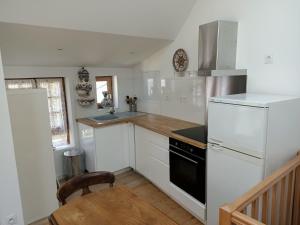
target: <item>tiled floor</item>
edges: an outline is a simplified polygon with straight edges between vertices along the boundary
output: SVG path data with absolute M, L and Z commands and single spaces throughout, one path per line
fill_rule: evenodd
M 150 182 L 142 176 L 132 171 L 131 171 L 116 175 L 116 185 L 124 185 L 128 187 L 137 195 L 141 198 L 145 200 L 166 214 L 176 222 L 180 225 L 204 225 L 196 219 L 189 213 L 180 206 L 166 195 L 157 188 Z M 45 219 L 32 224 L 30 225 L 48 225 L 47 219 Z M 91 188 L 93 191 L 105 188 L 102 184 Z

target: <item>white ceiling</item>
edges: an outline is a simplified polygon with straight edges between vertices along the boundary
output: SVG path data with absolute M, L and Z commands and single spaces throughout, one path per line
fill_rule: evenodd
M 95 32 L 71 30 L 64 29 L 5 23 L 0 22 L 0 46 L 4 65 L 11 66 L 80 66 L 119 67 L 128 67 L 138 63 L 150 56 L 157 51 L 170 43 L 170 40 L 148 38 L 109 34 Z M 60 47 L 64 50 L 59 51 Z
M 2 51 L 4 65 L 19 66 L 78 66 L 82 65 L 93 66 L 129 67 L 140 62 L 168 44 L 175 38 L 192 8 L 196 0 L 50 0 L 0 0 L 0 47 Z M 64 51 L 57 51 L 60 47 Z
M 125 35 L 147 37 L 165 39 L 174 39 L 188 15 L 196 0 L 0 0 L 0 21 L 5 22 L 51 27 L 100 32 Z

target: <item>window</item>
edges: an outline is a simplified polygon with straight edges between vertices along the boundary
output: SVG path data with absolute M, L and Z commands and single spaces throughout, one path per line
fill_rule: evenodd
M 52 143 L 54 147 L 64 146 L 70 143 L 69 138 L 69 130 L 67 112 L 66 100 L 65 91 L 64 78 L 35 78 L 31 79 L 6 79 L 6 88 L 9 89 L 32 88 L 43 88 L 47 89 L 48 101 L 49 114 L 50 118 L 50 122 L 52 137 Z
M 35 88 L 36 84 L 34 79 L 10 79 L 12 80 L 7 80 L 5 81 L 7 89 L 20 89 Z
M 101 104 L 99 104 L 103 101 L 104 97 L 103 92 L 109 92 L 109 94 L 111 94 L 113 100 L 113 77 L 111 76 L 97 76 L 96 79 L 96 88 L 97 100 L 97 104 L 98 108 L 102 108 Z

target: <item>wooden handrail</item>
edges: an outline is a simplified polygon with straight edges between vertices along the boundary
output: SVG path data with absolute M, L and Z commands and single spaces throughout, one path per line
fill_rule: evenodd
M 292 171 L 298 166 L 300 165 L 300 155 L 296 155 L 298 156 L 291 160 L 281 168 L 279 169 L 260 183 L 254 187 L 249 191 L 245 194 L 229 205 L 229 210 L 232 212 L 236 210 L 239 210 L 245 207 L 275 184 L 278 182 L 285 176 Z
M 235 211 L 232 215 L 232 222 L 238 225 L 238 224 L 245 225 L 266 225 L 248 216 L 237 211 Z
M 298 199 L 300 194 L 300 190 L 297 191 L 294 196 L 294 185 L 300 186 L 300 154 L 297 154 L 297 156 L 253 188 L 242 196 L 237 199 L 232 203 L 224 206 L 220 208 L 220 225 L 230 225 L 233 223 L 239 225 L 261 225 L 266 224 L 259 221 L 258 218 L 259 198 L 261 198 L 265 208 L 269 206 L 268 193 L 271 192 L 276 194 L 272 194 L 272 199 L 276 202 L 277 190 L 277 186 L 280 184 L 282 186 L 280 195 L 280 201 L 285 201 L 286 207 L 290 207 L 300 205 L 299 201 L 294 201 L 293 199 L 294 197 Z M 252 217 L 248 216 L 246 212 L 241 212 L 246 209 L 251 204 Z M 292 187 L 286 196 L 285 191 L 286 181 Z M 263 221 L 267 221 L 267 210 L 263 211 L 261 216 Z M 293 217 L 298 221 L 299 219 L 298 213 L 294 213 Z M 273 207 L 272 211 L 277 209 L 275 203 L 270 207 Z M 290 201 L 285 199 L 287 196 L 293 198 Z M 286 219 L 285 214 L 280 220 L 285 221 Z M 276 220 L 278 218 L 272 218 L 272 220 Z

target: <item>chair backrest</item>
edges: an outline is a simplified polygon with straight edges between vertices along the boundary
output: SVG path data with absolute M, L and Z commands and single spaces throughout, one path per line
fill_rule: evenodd
M 66 200 L 70 195 L 79 190 L 82 189 L 82 196 L 91 193 L 89 186 L 100 184 L 109 183 L 112 188 L 114 182 L 115 182 L 115 175 L 109 172 L 91 172 L 93 173 L 89 173 L 77 176 L 71 179 L 62 185 L 58 190 L 57 194 L 57 198 L 63 205 L 66 204 Z

